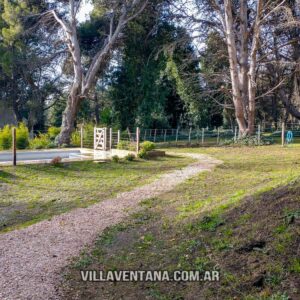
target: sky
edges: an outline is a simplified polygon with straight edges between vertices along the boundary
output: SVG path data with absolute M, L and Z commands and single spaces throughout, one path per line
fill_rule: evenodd
M 79 22 L 83 22 L 87 20 L 89 15 L 93 8 L 93 6 L 89 0 L 83 0 L 81 8 L 78 14 L 78 18 Z

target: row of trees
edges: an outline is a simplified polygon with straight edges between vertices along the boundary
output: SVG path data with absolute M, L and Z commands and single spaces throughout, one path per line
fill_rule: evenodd
M 292 116 L 300 119 L 299 104 L 300 7 L 297 0 L 276 1 L 260 0 L 221 1 L 211 0 L 137 0 L 119 1 L 93 0 L 93 13 L 86 22 L 78 22 L 78 14 L 86 2 L 78 0 L 45 1 L 25 0 L 0 0 L 1 53 L 0 70 L 1 100 L 11 107 L 18 121 L 26 120 L 30 128 L 41 129 L 46 123 L 61 124 L 62 128 L 58 143 L 69 143 L 71 134 L 78 119 L 93 120 L 99 123 L 117 124 L 123 128 L 137 125 L 141 127 L 218 126 L 237 123 L 241 135 L 253 134 L 257 120 L 275 121 Z

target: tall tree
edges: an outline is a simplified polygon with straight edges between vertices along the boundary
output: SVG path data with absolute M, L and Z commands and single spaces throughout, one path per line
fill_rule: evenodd
M 70 135 L 73 130 L 76 117 L 81 101 L 86 97 L 88 93 L 94 85 L 98 77 L 105 69 L 109 61 L 110 56 L 112 52 L 121 38 L 126 25 L 143 11 L 148 4 L 148 0 L 112 1 L 99 1 L 99 4 L 106 9 L 102 17 L 107 21 L 107 31 L 103 35 L 107 36 L 97 48 L 89 66 L 84 66 L 80 43 L 78 36 L 78 24 L 77 15 L 81 4 L 81 0 L 69 0 L 68 8 L 63 16 L 61 9 L 67 7 L 60 5 L 67 1 L 55 1 L 56 8 L 52 9 L 42 16 L 44 21 L 55 20 L 59 25 L 65 36 L 65 42 L 71 57 L 71 62 L 74 74 L 70 89 L 69 95 L 66 108 L 63 114 L 62 125 L 62 129 L 57 141 L 61 144 L 70 143 Z

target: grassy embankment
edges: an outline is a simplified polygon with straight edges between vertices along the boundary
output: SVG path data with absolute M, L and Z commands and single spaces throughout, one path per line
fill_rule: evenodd
M 254 148 L 234 148 L 178 149 L 174 151 L 185 152 L 207 153 L 225 162 L 212 172 L 203 173 L 182 184 L 172 191 L 153 199 L 145 201 L 141 204 L 141 211 L 132 215 L 126 222 L 108 229 L 99 237 L 91 249 L 86 249 L 64 272 L 65 280 L 62 286 L 66 299 L 223 299 L 298 299 L 300 292 L 299 274 L 300 270 L 299 250 L 300 236 L 299 222 L 300 212 L 300 147 L 283 148 L 276 146 L 267 146 Z M 126 269 L 149 270 L 165 269 L 170 270 L 209 270 L 219 268 L 221 276 L 221 282 L 189 283 L 113 283 L 109 284 L 85 283 L 80 280 L 79 270 L 85 269 L 106 270 L 122 270 Z

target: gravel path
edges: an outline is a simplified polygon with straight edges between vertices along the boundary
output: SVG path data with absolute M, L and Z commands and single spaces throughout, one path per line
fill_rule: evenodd
M 153 197 L 173 189 L 176 185 L 193 176 L 206 170 L 210 170 L 221 162 L 205 155 L 195 154 L 182 154 L 196 159 L 199 161 L 182 169 L 163 175 L 153 183 L 135 189 L 129 192 L 125 192 L 112 199 L 105 200 L 100 203 L 87 208 L 77 209 L 65 214 L 54 217 L 50 220 L 40 222 L 29 227 L 0 235 L 0 300 L 16 300 L 21 299 L 40 300 L 60 299 L 54 285 L 59 279 L 59 273 L 62 267 L 68 264 L 69 259 L 79 254 L 81 249 L 86 245 L 91 243 L 105 228 L 120 222 L 129 214 L 128 210 L 135 208 L 140 201 Z

